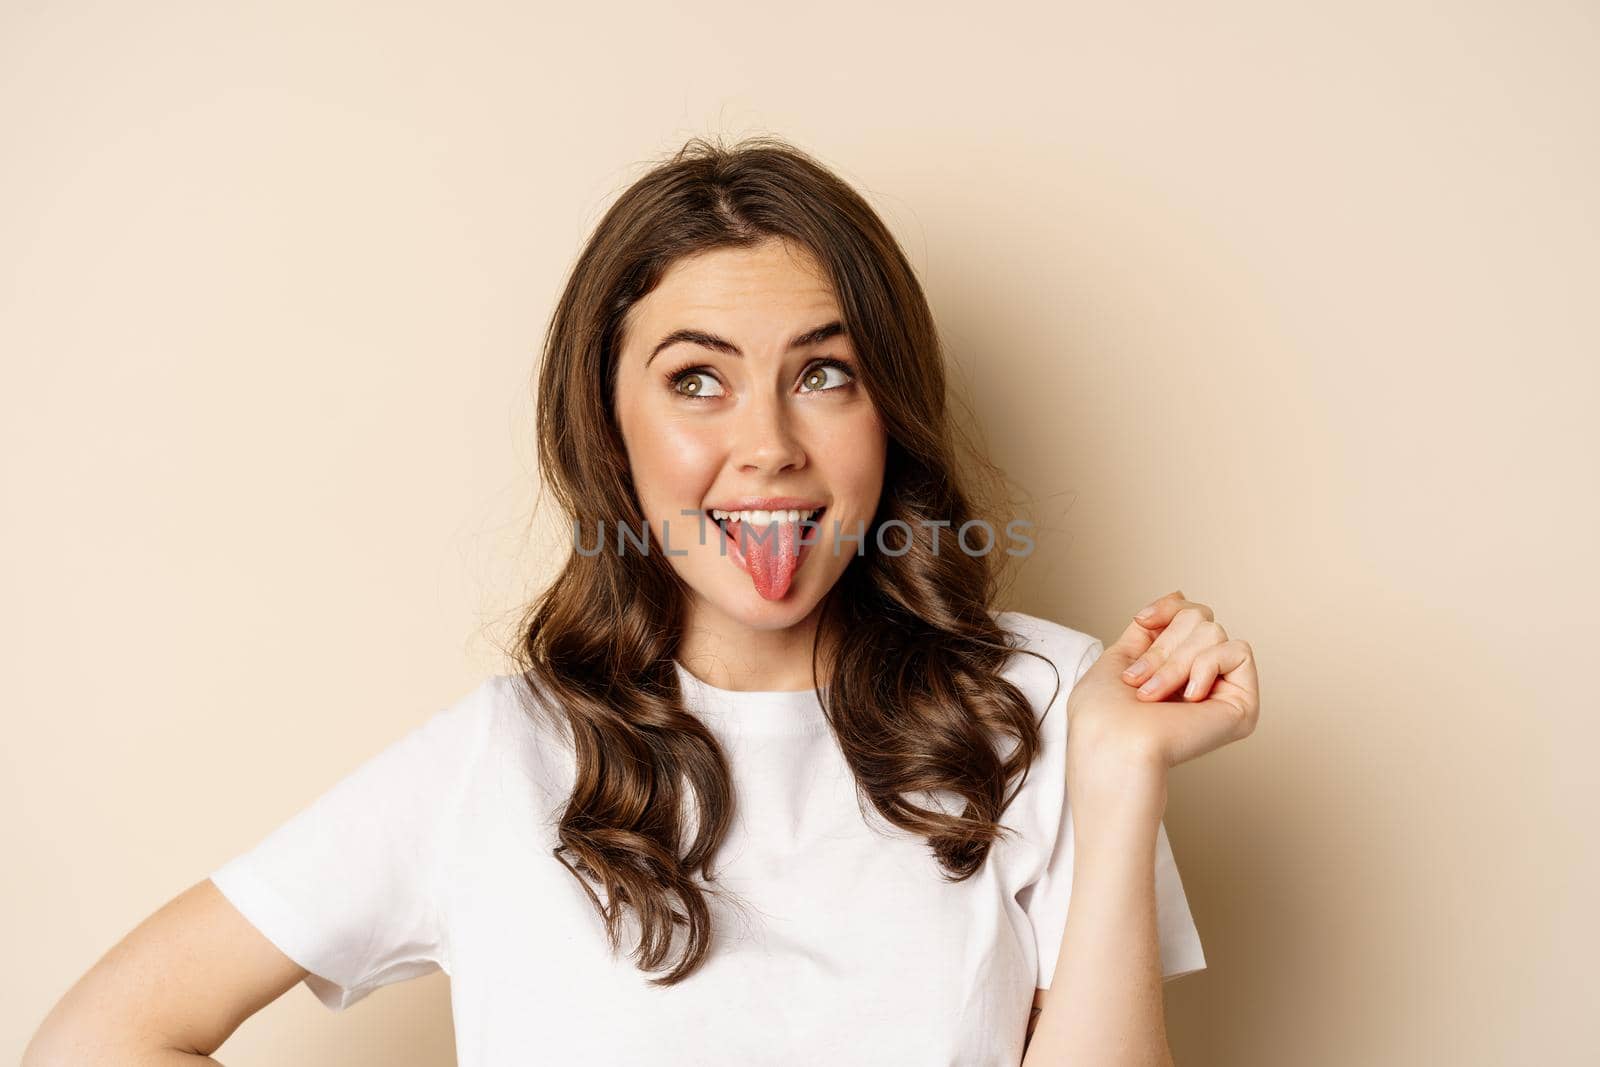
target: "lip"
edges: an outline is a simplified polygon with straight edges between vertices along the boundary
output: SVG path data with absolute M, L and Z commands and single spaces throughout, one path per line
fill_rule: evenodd
M 807 510 L 821 508 L 826 505 L 822 501 L 796 497 L 748 497 L 706 505 L 706 510 L 741 511 L 752 510 Z
M 724 536 L 724 549 L 722 553 L 742 574 L 749 575 L 748 564 L 734 530 L 740 525 L 735 521 L 726 525 L 718 524 Z M 802 569 L 812 549 L 816 544 L 817 538 L 805 539 L 803 534 L 797 553 L 797 571 Z M 772 506 L 774 510 L 783 507 L 799 510 L 814 506 L 805 502 L 794 504 Z M 814 527 L 818 524 L 813 520 L 802 524 L 803 527 Z M 719 506 L 716 510 L 744 510 L 744 508 L 723 508 Z M 792 500 L 796 498 L 776 498 L 782 500 Z M 820 508 L 824 505 L 814 505 Z

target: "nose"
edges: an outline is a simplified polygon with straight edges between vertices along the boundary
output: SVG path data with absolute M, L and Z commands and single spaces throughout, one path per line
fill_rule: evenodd
M 782 398 L 767 396 L 751 399 L 747 408 L 739 415 L 732 459 L 741 471 L 774 474 L 789 468 L 799 469 L 805 465 L 806 457 L 804 449 L 791 424 L 790 417 Z

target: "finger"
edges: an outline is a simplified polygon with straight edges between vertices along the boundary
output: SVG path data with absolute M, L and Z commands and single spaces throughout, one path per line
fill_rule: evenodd
M 1180 607 L 1175 613 L 1164 617 L 1160 627 L 1135 621 L 1134 625 L 1151 634 L 1155 638 L 1142 652 L 1133 658 L 1121 677 L 1127 684 L 1138 686 L 1165 663 L 1176 646 L 1192 629 L 1198 614 L 1191 612 L 1186 615 Z M 1182 600 L 1174 602 L 1180 605 L 1189 603 Z
M 1147 626 L 1154 627 L 1164 625 L 1175 611 L 1175 604 L 1184 600 L 1184 595 L 1180 589 L 1152 601 L 1134 615 L 1135 620 Z
M 1164 665 L 1179 645 L 1189 637 L 1198 626 L 1214 621 L 1213 613 L 1207 605 L 1187 601 L 1178 601 L 1181 606 L 1161 631 L 1149 649 L 1137 656 L 1123 675 L 1124 682 L 1139 686 L 1143 680 Z
M 1220 674 L 1215 687 L 1218 695 L 1236 700 L 1250 709 L 1252 715 L 1257 713 L 1260 703 L 1260 689 L 1257 667 L 1252 648 L 1246 641 L 1235 639 L 1218 648 L 1218 661 Z
M 1189 702 L 1204 700 L 1210 695 L 1213 686 L 1220 672 L 1215 651 L 1218 645 L 1197 654 L 1191 667 L 1188 681 L 1185 685 L 1182 696 L 1183 700 Z
M 1166 651 L 1172 644 L 1171 640 L 1161 647 L 1156 661 L 1139 662 L 1141 658 L 1187 609 L 1192 608 L 1205 618 L 1213 618 L 1213 612 L 1209 606 L 1183 599 L 1182 591 L 1178 590 L 1151 603 L 1156 610 L 1156 622 L 1144 622 L 1134 619 L 1112 647 L 1125 654 L 1129 662 L 1139 668 L 1137 675 L 1130 677 L 1125 671 L 1123 679 L 1135 685 L 1165 658 Z M 1189 629 L 1186 623 L 1175 636 L 1180 637 Z
M 1248 736 L 1254 731 L 1259 717 L 1259 702 L 1252 686 L 1228 685 L 1206 700 L 1196 703 L 1165 702 L 1152 704 L 1148 712 L 1156 718 L 1157 731 L 1163 740 L 1165 756 L 1170 767 L 1188 761 L 1224 745 Z M 1254 681 L 1253 654 L 1245 642 L 1229 641 L 1213 650 L 1223 677 Z
M 1147 700 L 1164 700 L 1175 690 L 1183 687 L 1191 679 L 1197 657 L 1203 652 L 1222 644 L 1228 639 L 1225 629 L 1218 623 L 1185 613 L 1180 614 L 1157 644 L 1182 628 L 1184 636 L 1173 638 L 1173 645 L 1162 661 L 1139 688 L 1138 697 Z
M 1203 609 L 1207 616 L 1211 618 L 1211 610 L 1208 606 L 1187 600 L 1182 590 L 1177 590 L 1151 602 L 1134 615 L 1135 620 L 1150 629 L 1158 629 L 1170 622 L 1171 618 L 1182 608 L 1190 606 Z
M 1152 676 L 1164 666 L 1176 648 L 1192 629 L 1199 618 L 1198 614 L 1179 611 L 1165 626 L 1146 650 L 1131 662 L 1121 677 L 1128 684 L 1137 686 Z
M 1162 700 L 1190 680 L 1197 657 L 1202 653 L 1221 645 L 1229 639 L 1225 630 L 1219 623 L 1186 613 L 1180 613 L 1178 618 L 1157 643 L 1158 645 L 1181 626 L 1187 628 L 1185 636 L 1174 639 L 1174 646 L 1160 665 L 1139 688 L 1138 697 L 1147 700 Z M 1185 623 L 1186 618 L 1193 618 L 1192 624 Z
M 1155 635 L 1135 621 L 1130 621 L 1124 630 L 1112 644 L 1105 649 L 1101 659 L 1107 661 L 1109 666 L 1118 661 L 1128 665 L 1135 661 L 1151 647 Z

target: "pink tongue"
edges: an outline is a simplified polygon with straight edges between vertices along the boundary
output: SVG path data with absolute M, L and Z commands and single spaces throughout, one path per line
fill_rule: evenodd
M 745 557 L 748 571 L 759 594 L 767 600 L 780 600 L 786 595 L 799 563 L 798 524 L 785 521 L 775 522 L 776 530 L 769 527 L 764 530 L 753 527 L 742 535 L 737 527 L 743 524 L 733 523 L 734 535 Z

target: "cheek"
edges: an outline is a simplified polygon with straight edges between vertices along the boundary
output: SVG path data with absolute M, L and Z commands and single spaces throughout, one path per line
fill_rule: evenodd
M 881 489 L 886 452 L 886 439 L 883 429 L 875 416 L 864 416 L 834 435 L 829 443 L 829 453 L 837 459 L 833 466 L 838 483 L 852 495 L 863 498 L 862 503 L 869 504 Z
M 647 510 L 671 509 L 682 506 L 694 506 L 703 495 L 715 473 L 718 453 L 715 441 L 703 431 L 698 431 L 688 422 L 646 417 L 630 426 L 628 438 L 629 452 L 635 483 Z

